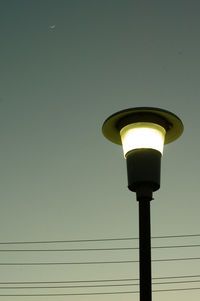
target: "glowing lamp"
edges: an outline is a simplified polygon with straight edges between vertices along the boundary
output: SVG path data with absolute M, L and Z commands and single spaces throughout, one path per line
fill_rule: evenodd
M 116 113 L 107 118 L 103 125 L 102 131 L 105 137 L 116 144 L 122 145 L 124 154 L 127 164 L 128 184 L 128 188 L 137 193 L 137 198 L 139 198 L 142 190 L 147 190 L 152 192 L 158 190 L 160 187 L 160 172 L 161 158 L 163 151 L 164 144 L 167 144 L 177 139 L 183 133 L 183 125 L 180 119 L 172 113 L 168 111 L 156 108 L 148 107 L 140 107 L 124 110 Z
M 120 132 L 121 139 L 123 148 L 124 156 L 126 159 L 127 154 L 131 151 L 135 149 L 154 149 L 158 151 L 162 154 L 163 154 L 163 150 L 166 131 L 163 127 L 157 124 L 148 122 L 139 122 L 131 124 L 130 124 L 122 128 Z

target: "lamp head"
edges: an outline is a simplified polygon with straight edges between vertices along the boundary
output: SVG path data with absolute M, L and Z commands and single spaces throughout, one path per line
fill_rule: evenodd
M 183 125 L 181 120 L 174 114 L 168 111 L 162 109 L 149 107 L 138 107 L 117 112 L 106 119 L 103 125 L 102 130 L 105 137 L 112 142 L 117 144 L 122 145 L 127 164 L 129 189 L 133 191 L 137 191 L 139 186 L 143 185 L 145 183 L 151 186 L 153 191 L 159 189 L 160 185 L 160 161 L 163 150 L 163 146 L 177 139 L 183 133 Z

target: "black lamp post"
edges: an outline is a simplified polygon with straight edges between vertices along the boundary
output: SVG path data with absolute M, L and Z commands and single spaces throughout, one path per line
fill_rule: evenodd
M 168 111 L 156 108 L 148 107 L 138 107 L 117 112 L 106 119 L 103 125 L 102 130 L 105 137 L 112 142 L 123 146 L 124 155 L 127 164 L 128 186 L 129 190 L 136 192 L 136 197 L 139 204 L 139 240 L 140 274 L 140 301 L 151 301 L 152 297 L 151 280 L 151 248 L 150 213 L 150 202 L 153 198 L 153 192 L 160 188 L 160 173 L 161 159 L 163 151 L 163 146 L 177 139 L 183 133 L 183 125 L 181 120 L 175 115 Z

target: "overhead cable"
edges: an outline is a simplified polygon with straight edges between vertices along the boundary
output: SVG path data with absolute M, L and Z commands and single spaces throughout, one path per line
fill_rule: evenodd
M 136 260 L 123 260 L 121 261 L 95 261 L 77 262 L 13 262 L 15 263 L 7 262 L 0 262 L 0 266 L 15 266 L 42 265 L 84 265 L 103 264 L 122 264 L 133 263 L 137 263 L 140 261 Z M 162 262 L 179 261 L 196 260 L 200 260 L 200 257 L 186 257 L 182 258 L 169 258 L 157 259 L 153 259 L 152 262 Z
M 110 295 L 129 294 L 135 294 L 135 293 L 139 294 L 139 291 L 117 291 L 115 292 L 96 292 L 78 293 L 59 293 L 41 294 L 0 294 L 0 297 L 41 297 L 45 296 L 43 297 L 49 296 L 47 297 L 64 296 L 73 296 L 100 295 Z M 151 291 L 154 293 L 161 292 L 183 291 L 189 291 L 196 290 L 200 290 L 200 287 L 194 287 L 190 288 L 181 288 L 167 289 L 155 290 Z
M 28 284 L 62 284 L 80 283 L 84 283 L 111 282 L 138 281 L 139 281 L 139 278 L 121 278 L 117 279 L 106 279 L 80 280 L 69 280 L 51 281 L 18 281 L 0 282 L 0 285 L 19 284 L 19 285 Z M 199 275 L 195 274 L 196 275 L 186 275 L 168 276 L 156 277 L 152 277 L 152 280 L 156 280 L 175 279 L 196 278 L 200 278 L 200 273 Z
M 123 237 L 121 238 L 108 238 L 90 239 L 82 239 L 64 240 L 53 240 L 35 241 L 16 241 L 0 242 L 0 245 L 17 244 L 42 244 L 61 243 L 72 243 L 91 242 L 110 241 L 120 241 L 133 240 L 137 240 L 140 238 L 136 237 Z M 157 236 L 153 236 L 150 238 L 155 239 L 176 238 L 181 238 L 196 237 L 200 237 L 200 234 L 187 234 L 185 235 L 173 235 Z
M 0 286 L 0 290 L 3 289 L 64 289 L 91 288 L 95 288 L 112 287 L 116 287 L 135 286 L 139 286 L 139 283 L 124 283 L 122 284 L 104 284 L 98 285 L 100 284 L 92 285 L 78 285 L 52 286 L 10 286 L 3 286 L 5 287 Z M 200 280 L 190 280 L 188 281 L 175 281 L 157 282 L 153 282 L 152 285 L 167 285 L 182 284 L 195 283 L 199 283 L 200 281 Z
M 120 251 L 133 250 L 137 250 L 140 248 L 136 247 L 115 247 L 111 248 L 79 248 L 61 249 L 0 249 L 0 252 L 71 252 L 98 251 Z M 154 246 L 150 247 L 153 249 L 159 249 L 178 248 L 191 248 L 200 247 L 200 244 L 193 244 L 191 245 L 178 245 L 160 246 Z

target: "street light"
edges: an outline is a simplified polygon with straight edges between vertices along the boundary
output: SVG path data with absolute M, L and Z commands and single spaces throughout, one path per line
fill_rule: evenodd
M 112 142 L 117 144 L 122 145 L 125 159 L 127 164 L 128 188 L 132 191 L 136 192 L 136 197 L 139 204 L 139 243 L 140 265 L 140 301 L 151 301 L 151 245 L 150 222 L 150 202 L 153 198 L 153 192 L 160 188 L 160 173 L 161 159 L 164 145 L 176 140 L 183 133 L 183 125 L 181 120 L 171 112 L 161 109 L 149 107 L 137 107 L 117 112 L 106 119 L 103 125 L 102 130 L 105 137 Z

